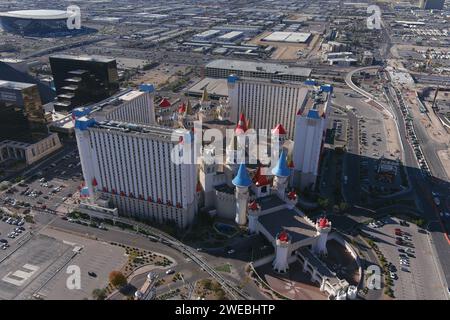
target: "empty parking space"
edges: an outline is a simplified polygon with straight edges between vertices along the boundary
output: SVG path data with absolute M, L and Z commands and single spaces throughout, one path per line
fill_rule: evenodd
M 45 276 L 50 267 L 57 265 L 58 260 L 63 257 L 66 252 L 72 248 L 70 246 L 48 237 L 39 235 L 35 237 L 21 246 L 11 255 L 10 255 L 0 263 L 0 299 L 15 299 L 20 293 L 27 292 L 39 278 Z

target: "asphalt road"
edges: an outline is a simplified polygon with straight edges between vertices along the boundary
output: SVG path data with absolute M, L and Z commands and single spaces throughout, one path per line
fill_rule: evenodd
M 392 107 L 392 117 L 396 120 L 404 151 L 404 162 L 409 180 L 412 188 L 415 194 L 416 202 L 418 208 L 426 219 L 431 222 L 429 232 L 440 265 L 439 272 L 443 272 L 443 286 L 447 288 L 450 281 L 450 245 L 445 236 L 445 232 L 439 222 L 439 213 L 434 203 L 431 195 L 431 191 L 437 188 L 432 179 L 424 177 L 419 167 L 413 150 L 407 138 L 407 134 L 404 120 L 396 98 L 388 94 L 387 97 Z M 345 79 L 348 85 L 353 89 L 362 94 L 361 89 L 356 87 L 351 81 L 351 76 L 356 70 Z M 449 189 L 447 188 L 444 194 L 447 194 Z M 391 112 L 385 108 L 385 111 Z M 442 182 L 439 187 L 442 188 Z M 428 159 L 427 153 L 425 156 Z

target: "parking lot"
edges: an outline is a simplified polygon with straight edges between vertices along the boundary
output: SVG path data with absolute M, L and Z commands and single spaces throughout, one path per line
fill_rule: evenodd
M 396 299 L 408 300 L 433 299 L 446 299 L 445 290 L 441 284 L 429 241 L 427 232 L 412 224 L 405 226 L 400 225 L 399 220 L 395 218 L 387 218 L 386 223 L 380 227 L 374 227 L 368 226 L 364 229 L 372 238 L 376 243 L 388 262 L 392 263 L 395 276 L 393 280 L 394 283 L 393 288 Z M 400 228 L 400 232 L 395 231 Z
M 108 276 L 112 270 L 120 270 L 127 261 L 124 248 L 106 243 L 84 238 L 57 230 L 51 229 L 45 229 L 42 233 L 58 241 L 69 245 L 76 249 L 77 247 L 81 249 L 60 272 L 56 273 L 53 278 L 36 292 L 41 298 L 51 300 L 81 300 L 87 298 L 92 298 L 92 290 L 99 288 L 105 288 L 109 281 Z M 69 289 L 66 284 L 69 275 L 66 271 L 68 265 L 79 267 L 81 272 L 80 289 Z
M 69 204 L 77 201 L 77 199 L 72 199 L 77 192 L 82 180 L 81 167 L 77 151 L 73 151 L 62 158 L 50 164 L 32 177 L 23 182 L 12 187 L 2 194 L 0 198 L 6 206 L 17 209 L 18 213 L 22 209 L 26 211 L 32 208 L 36 208 L 56 211 L 64 201 Z
M 24 242 L 13 254 L 4 258 L 0 264 L 0 299 L 6 299 L 8 300 L 20 298 L 29 298 L 34 292 L 36 288 L 42 286 L 39 280 L 51 276 L 55 268 L 63 266 L 71 254 L 69 246 L 61 242 L 54 241 L 54 239 L 43 236 L 37 236 L 28 241 Z
M 25 222 L 18 219 L 14 219 L 10 218 L 6 215 L 0 213 L 0 260 L 2 259 L 11 251 L 16 247 L 16 244 L 27 238 L 29 233 L 28 226 Z

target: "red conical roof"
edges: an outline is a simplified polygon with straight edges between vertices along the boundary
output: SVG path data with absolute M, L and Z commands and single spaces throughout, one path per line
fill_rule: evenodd
M 261 167 L 258 167 L 258 168 L 253 178 L 253 184 L 254 182 L 256 186 L 265 186 L 269 184 L 269 182 L 266 176 L 261 174 Z
M 328 219 L 324 217 L 322 218 L 320 218 L 319 221 L 319 227 L 324 228 L 328 227 L 329 223 Z
M 178 113 L 184 113 L 186 110 L 186 106 L 183 102 L 179 107 L 178 109 Z
M 291 200 L 295 200 L 297 196 L 297 195 L 295 191 L 292 191 L 288 193 L 288 198 Z
M 289 241 L 289 237 L 288 233 L 284 230 L 279 233 L 278 240 L 282 241 L 283 242 L 287 242 Z
M 279 135 L 286 135 L 286 132 L 284 128 L 281 124 L 277 124 L 273 130 L 272 128 L 272 134 Z
M 258 208 L 258 204 L 255 200 L 251 202 L 248 207 L 250 210 L 257 210 Z
M 168 99 L 164 98 L 160 101 L 159 106 L 159 107 L 164 108 L 170 107 L 171 105 L 170 101 Z
M 94 177 L 92 181 L 92 186 L 94 186 L 94 187 L 98 185 L 96 178 Z
M 235 132 L 237 134 L 245 133 L 247 130 L 247 122 L 244 114 L 242 112 L 241 114 L 238 123 L 236 127 Z

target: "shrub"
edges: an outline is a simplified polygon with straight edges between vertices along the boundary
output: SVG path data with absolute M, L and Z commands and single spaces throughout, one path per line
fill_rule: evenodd
M 124 286 L 127 284 L 127 280 L 125 276 L 119 271 L 112 271 L 109 275 L 109 280 L 112 285 L 117 288 L 119 288 Z

